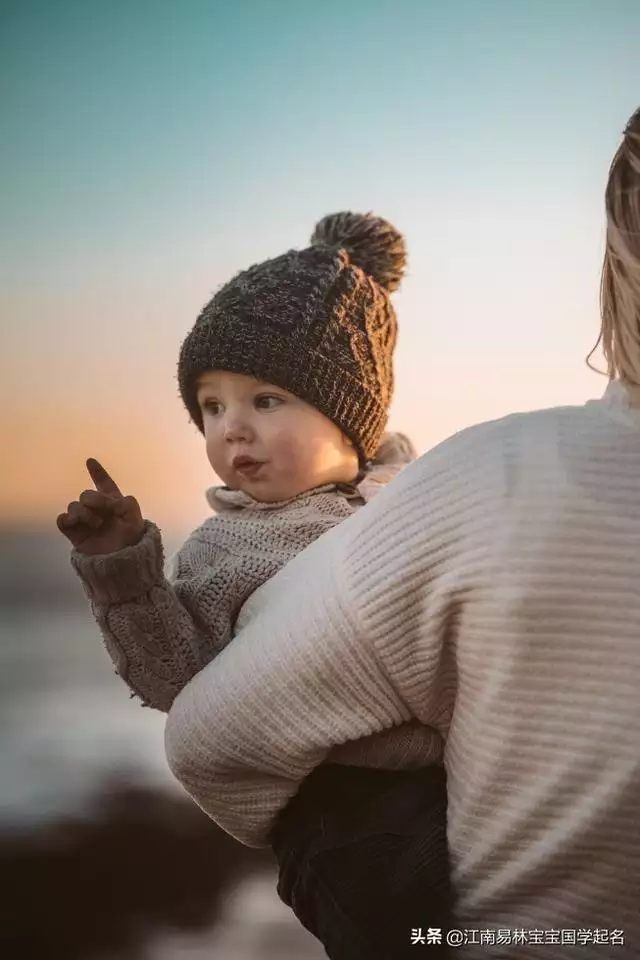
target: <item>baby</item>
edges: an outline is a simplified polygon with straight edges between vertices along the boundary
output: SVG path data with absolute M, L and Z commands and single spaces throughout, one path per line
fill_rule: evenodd
M 158 528 L 143 517 L 135 497 L 125 496 L 97 460 L 86 461 L 95 489 L 85 491 L 58 518 L 58 527 L 73 544 L 72 563 L 82 580 L 117 672 L 144 704 L 167 712 L 181 689 L 231 642 L 245 600 L 301 550 L 362 506 L 416 455 L 406 436 L 384 434 L 393 387 L 392 361 L 398 327 L 389 295 L 401 283 L 406 257 L 403 238 L 389 223 L 375 216 L 344 213 L 325 217 L 315 229 L 310 246 L 251 267 L 225 284 L 204 308 L 182 346 L 178 370 L 180 393 L 194 423 L 204 435 L 209 462 L 223 485 L 207 491 L 213 514 L 185 541 L 165 578 L 163 546 Z M 340 746 L 310 777 L 282 816 L 271 840 L 280 866 L 279 893 L 324 944 L 330 957 L 402 955 L 392 917 L 403 923 L 403 942 L 427 916 L 429 926 L 447 927 L 449 891 L 445 828 L 446 804 L 440 737 L 419 724 L 404 724 L 389 732 Z M 433 818 L 435 842 L 422 869 L 406 868 L 412 815 L 424 829 L 425 808 Z M 387 918 L 373 915 L 361 877 L 386 893 Z M 352 921 L 353 937 L 337 941 L 336 909 Z M 401 828 L 390 848 L 387 841 L 399 819 Z M 393 873 L 395 864 L 405 864 L 406 877 Z M 432 757 L 435 765 L 424 767 L 424 755 Z M 378 859 L 384 842 L 384 864 Z

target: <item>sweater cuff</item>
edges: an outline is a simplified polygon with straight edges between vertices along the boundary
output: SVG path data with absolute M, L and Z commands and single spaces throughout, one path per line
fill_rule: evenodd
M 142 538 L 137 544 L 112 553 L 93 555 L 84 554 L 74 549 L 71 553 L 71 563 L 83 582 L 87 595 L 92 602 L 104 605 L 127 602 L 143 596 L 152 588 L 164 583 L 164 554 L 160 532 L 157 526 L 149 521 L 145 521 L 145 528 Z

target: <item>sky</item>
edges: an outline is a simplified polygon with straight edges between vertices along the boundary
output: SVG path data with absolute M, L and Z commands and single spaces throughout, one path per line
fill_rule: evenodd
M 307 243 L 317 219 L 341 209 L 377 212 L 394 223 L 406 236 L 411 263 L 395 302 L 399 325 L 395 395 L 390 425 L 411 435 L 421 453 L 464 426 L 519 410 L 585 401 L 607 385 L 583 363 L 598 334 L 598 288 L 603 239 L 603 196 L 607 170 L 626 122 L 640 102 L 640 4 L 635 0 L 394 0 L 308 0 L 172 0 L 56 0 L 0 0 L 0 293 L 1 419 L 0 523 L 55 526 L 55 516 L 88 485 L 83 461 L 96 456 L 169 536 L 183 537 L 208 514 L 203 490 L 214 481 L 202 440 L 180 403 L 175 375 L 179 346 L 212 292 L 241 268 Z

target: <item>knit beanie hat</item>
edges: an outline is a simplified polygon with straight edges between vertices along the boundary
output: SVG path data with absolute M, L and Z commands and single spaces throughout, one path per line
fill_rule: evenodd
M 223 286 L 206 305 L 181 347 L 178 369 L 179 391 L 194 423 L 204 432 L 202 415 L 197 402 L 197 380 L 202 373 L 214 369 L 246 374 L 286 390 L 313 406 L 338 426 L 353 443 L 363 463 L 374 458 L 384 432 L 393 390 L 393 356 L 397 335 L 396 315 L 388 295 L 400 285 L 407 260 L 404 239 L 388 222 L 373 215 L 345 212 L 325 217 L 316 225 L 309 248 L 289 252 L 246 269 Z

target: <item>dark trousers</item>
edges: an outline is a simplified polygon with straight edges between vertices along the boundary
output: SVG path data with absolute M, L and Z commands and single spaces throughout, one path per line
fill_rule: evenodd
M 279 817 L 271 838 L 279 869 L 278 894 L 292 908 L 300 922 L 322 942 L 330 960 L 399 960 L 416 955 L 411 932 L 420 930 L 425 937 L 429 928 L 451 929 L 453 901 L 446 835 L 446 779 L 443 767 L 434 765 L 417 771 L 386 771 L 326 764 L 315 769 Z M 443 955 L 447 947 L 430 944 L 423 949 Z

